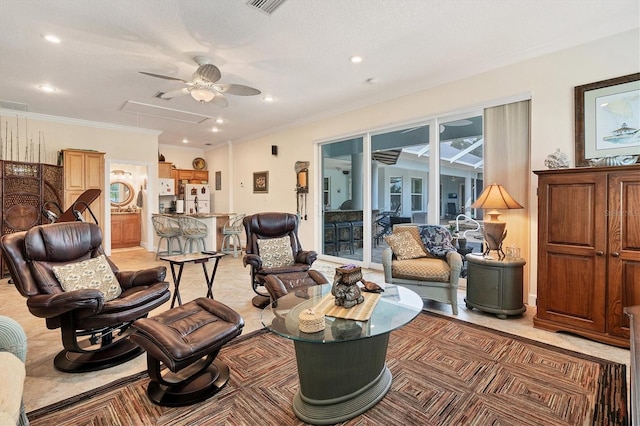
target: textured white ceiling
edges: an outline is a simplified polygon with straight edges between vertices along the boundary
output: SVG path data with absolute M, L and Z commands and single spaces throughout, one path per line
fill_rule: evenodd
M 0 0 L 0 100 L 25 103 L 31 112 L 161 130 L 161 144 L 180 144 L 184 137 L 197 147 L 238 141 L 282 127 L 386 100 L 528 58 L 640 27 L 640 2 L 636 0 L 474 0 L 288 0 L 270 16 L 247 7 L 245 0 L 93 0 Z M 257 97 L 228 96 L 230 107 L 223 109 L 211 104 L 199 104 L 188 95 L 167 101 L 153 97 L 159 91 L 166 92 L 184 87 L 180 82 L 139 75 L 138 70 L 189 79 L 197 66 L 192 59 L 196 55 L 208 56 L 223 74 L 220 82 L 250 85 L 278 99 L 269 105 Z M 210 132 L 214 119 L 195 124 L 127 113 L 120 110 L 128 100 L 227 120 L 218 134 Z M 59 45 L 48 44 L 41 35 L 53 32 L 63 40 Z M 42 94 L 36 87 L 47 82 L 59 90 L 54 94 Z M 363 63 L 354 66 L 347 59 L 355 53 L 364 57 Z M 372 77 L 377 84 L 365 83 Z

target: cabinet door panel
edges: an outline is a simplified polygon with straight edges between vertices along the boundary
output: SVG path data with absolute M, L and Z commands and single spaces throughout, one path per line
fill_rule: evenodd
M 588 182 L 579 184 L 550 184 L 548 192 L 549 201 L 548 210 L 548 217 L 554 219 L 549 221 L 547 240 L 549 244 L 559 244 L 568 246 L 587 247 L 592 248 L 596 245 L 594 228 L 597 215 L 602 215 L 601 211 L 595 212 L 597 193 L 596 182 Z M 575 217 L 579 213 L 579 218 Z
M 66 190 L 83 190 L 85 183 L 84 173 L 85 167 L 85 157 L 83 153 L 81 153 L 70 151 L 64 151 L 64 184 Z
M 596 331 L 604 331 L 605 325 L 604 313 L 605 309 L 605 294 L 604 287 L 597 282 L 595 269 L 596 265 L 592 259 L 584 256 L 574 256 L 560 253 L 550 253 L 546 260 L 546 280 L 548 284 L 539 289 L 538 298 L 538 304 L 546 306 L 543 311 L 538 310 L 538 317 L 546 319 L 560 321 L 565 324 Z
M 608 332 L 613 335 L 629 338 L 630 334 L 628 317 L 623 313 L 623 308 L 629 306 L 640 305 L 640 171 L 623 173 L 611 173 L 609 181 L 609 203 L 607 213 L 609 228 L 609 236 L 608 259 L 609 263 L 608 276 L 609 287 L 608 292 L 608 304 L 609 317 Z
M 84 189 L 102 189 L 104 181 L 104 165 L 103 154 L 87 154 L 85 160 L 85 183 L 86 185 Z
M 605 332 L 606 284 L 606 242 L 607 232 L 602 219 L 607 205 L 606 200 L 607 178 L 606 173 L 592 173 L 585 175 L 551 175 L 541 176 L 539 183 L 538 287 L 537 302 L 537 317 L 571 328 L 601 332 Z
M 194 173 L 194 178 L 192 178 L 198 182 L 196 183 L 200 183 L 203 181 L 207 181 L 208 183 L 208 171 L 196 170 Z

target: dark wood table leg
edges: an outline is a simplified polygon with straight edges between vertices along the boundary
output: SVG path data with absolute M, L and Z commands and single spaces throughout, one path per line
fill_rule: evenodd
M 184 263 L 170 262 L 172 275 L 174 283 L 174 293 L 171 304 L 171 308 L 173 308 L 177 298 L 178 306 L 182 304 L 180 295 L 179 290 L 179 286 L 183 269 Z M 175 265 L 178 264 L 179 268 L 177 276 L 176 277 Z
M 212 289 L 213 284 L 217 270 L 218 264 L 221 257 L 217 257 L 213 259 L 215 260 L 212 272 L 210 277 L 206 268 L 206 262 L 203 262 L 202 265 L 205 277 L 208 290 L 207 291 L 206 298 L 214 299 Z

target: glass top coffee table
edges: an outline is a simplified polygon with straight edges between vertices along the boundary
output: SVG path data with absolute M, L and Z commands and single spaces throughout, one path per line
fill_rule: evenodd
M 391 385 L 392 377 L 385 360 L 390 333 L 413 320 L 422 310 L 423 302 L 416 293 L 403 287 L 387 284 L 369 319 L 361 321 L 325 316 L 325 330 L 314 333 L 304 333 L 298 329 L 298 315 L 302 310 L 316 306 L 325 296 L 331 293 L 331 284 L 295 289 L 264 309 L 262 315 L 262 323 L 271 331 L 294 342 L 300 386 L 293 400 L 293 409 L 298 418 L 311 424 L 332 424 L 344 421 L 359 415 L 373 406 L 384 397 Z

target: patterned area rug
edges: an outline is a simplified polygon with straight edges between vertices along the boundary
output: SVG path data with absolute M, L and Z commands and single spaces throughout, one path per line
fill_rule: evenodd
M 343 424 L 348 425 L 375 425 L 388 424 L 423 425 L 628 425 L 625 366 L 528 340 L 475 325 L 425 312 L 409 324 L 391 334 L 386 362 L 393 375 L 392 387 L 385 397 L 370 410 Z M 148 375 L 141 373 L 27 414 L 32 426 L 99 425 L 302 425 L 291 409 L 291 402 L 298 385 L 293 342 L 262 330 L 236 339 L 223 348 L 219 356 L 231 368 L 231 379 L 222 391 L 207 401 L 184 408 L 159 407 L 149 402 L 145 393 Z

